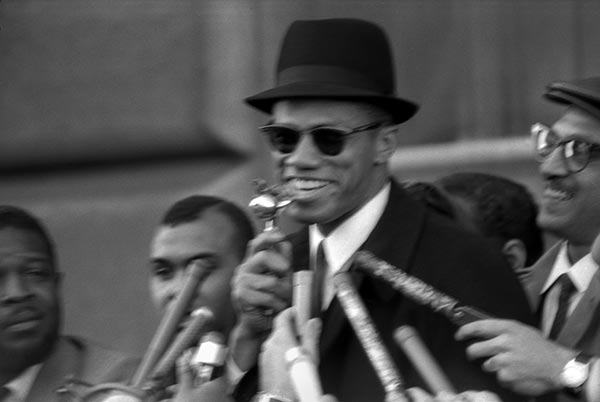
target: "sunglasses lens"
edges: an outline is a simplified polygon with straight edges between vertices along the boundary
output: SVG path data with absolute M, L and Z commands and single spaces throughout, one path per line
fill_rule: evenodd
M 342 152 L 345 142 L 346 132 L 333 128 L 321 127 L 323 128 L 316 128 L 311 131 L 313 138 L 313 140 L 321 152 L 326 155 L 333 156 L 340 154 Z
M 298 144 L 300 137 L 300 133 L 292 128 L 281 126 L 267 126 L 259 128 L 267 137 L 272 147 L 277 151 L 284 154 L 288 154 L 293 152 Z

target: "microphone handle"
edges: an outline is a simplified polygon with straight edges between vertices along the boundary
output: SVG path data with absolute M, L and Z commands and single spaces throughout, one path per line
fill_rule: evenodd
M 180 294 L 171 307 L 164 315 L 143 359 L 132 378 L 132 385 L 137 388 L 143 385 L 148 375 L 156 363 L 167 347 L 193 298 L 205 270 L 205 266 L 209 262 L 198 260 L 194 260 L 191 265 L 187 280 Z
M 384 345 L 369 315 L 367 310 L 353 284 L 350 274 L 346 272 L 339 272 L 334 275 L 333 280 L 336 291 L 336 295 L 344 311 L 372 365 L 381 382 L 386 393 L 386 401 L 409 402 L 410 400 L 404 389 L 403 381 L 394 363 Z
M 310 402 L 319 401 L 323 394 L 322 388 L 317 369 L 314 363 L 301 347 L 292 347 L 286 351 L 285 356 L 288 372 L 294 388 L 298 397 L 299 402 Z
M 406 297 L 419 304 L 427 306 L 434 311 L 442 314 L 455 324 L 459 326 L 475 321 L 483 319 L 492 318 L 492 316 L 474 307 L 460 304 L 458 300 L 438 290 L 420 279 L 410 275 L 398 268 L 378 258 L 368 251 L 359 251 L 354 256 L 353 261 L 358 268 L 370 275 L 386 282 Z
M 297 334 L 300 335 L 303 333 L 306 324 L 311 317 L 312 300 L 313 272 L 308 270 L 302 270 L 294 273 L 293 276 L 293 304 L 295 308 L 295 319 Z
M 214 379 L 221 375 L 224 367 L 227 354 L 227 349 L 224 337 L 220 332 L 212 331 L 203 336 L 200 341 L 197 350 L 191 360 L 190 365 L 195 368 L 196 376 L 196 381 L 199 386 Z
M 431 392 L 435 395 L 443 391 L 453 393 L 457 393 L 451 383 L 425 345 L 415 329 L 407 324 L 396 329 L 394 333 L 394 338 L 405 354 L 428 386 Z

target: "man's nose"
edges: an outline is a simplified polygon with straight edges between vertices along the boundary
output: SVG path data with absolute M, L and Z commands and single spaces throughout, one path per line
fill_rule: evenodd
M 300 138 L 298 144 L 293 152 L 287 156 L 285 160 L 286 164 L 298 167 L 314 167 L 318 165 L 322 156 L 314 141 L 312 135 L 308 134 L 303 134 Z
M 176 273 L 170 282 L 169 285 L 168 299 L 171 301 L 177 298 L 183 288 L 185 284 L 186 279 L 186 275 L 183 269 L 178 269 Z
M 541 173 L 545 176 L 565 176 L 570 174 L 563 156 L 563 151 L 561 147 L 557 147 L 542 161 L 540 165 L 540 169 Z
M 17 273 L 11 273 L 4 276 L 0 289 L 0 300 L 7 302 L 16 302 L 28 299 L 32 294 L 31 288 L 27 280 Z

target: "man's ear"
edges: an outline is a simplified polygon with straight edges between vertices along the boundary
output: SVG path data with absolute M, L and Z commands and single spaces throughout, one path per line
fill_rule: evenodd
M 387 163 L 395 151 L 398 143 L 397 136 L 398 125 L 389 125 L 381 128 L 377 134 L 376 153 L 375 164 L 382 164 Z
M 526 248 L 524 244 L 521 240 L 517 239 L 510 239 L 502 246 L 502 251 L 512 269 L 516 272 L 523 270 L 525 266 L 527 258 L 527 252 Z

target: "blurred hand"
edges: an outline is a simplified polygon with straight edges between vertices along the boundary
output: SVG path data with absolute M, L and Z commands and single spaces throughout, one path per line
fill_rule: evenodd
M 300 337 L 296 332 L 294 308 L 287 308 L 276 317 L 273 331 L 263 345 L 260 357 L 260 390 L 293 400 L 297 399 L 293 386 L 289 377 L 287 363 L 285 359 L 286 352 L 291 348 L 301 346 L 307 353 L 314 364 L 318 365 L 318 346 L 321 327 L 321 321 L 317 318 L 309 319 Z
M 191 349 L 180 357 L 177 362 L 177 384 L 174 388 L 174 395 L 170 402 L 195 402 L 200 401 L 223 402 L 233 402 L 233 398 L 229 395 L 227 382 L 224 375 L 199 386 L 195 386 L 195 374 L 190 363 L 192 356 Z
M 563 347 L 545 338 L 539 330 L 516 321 L 495 319 L 475 321 L 460 327 L 455 336 L 457 340 L 466 340 L 479 337 L 466 349 L 467 355 L 470 359 L 486 359 L 482 365 L 483 370 L 495 374 L 499 382 L 515 392 L 526 395 L 535 396 L 562 388 L 558 382 L 560 372 L 566 363 L 575 356 L 576 352 Z
M 237 269 L 232 281 L 232 299 L 238 313 L 238 322 L 248 331 L 260 334 L 271 330 L 272 317 L 290 305 L 292 292 L 291 251 L 291 244 L 285 240 L 285 235 L 278 230 L 273 230 L 261 233 L 248 244 L 247 254 L 245 259 Z
M 246 259 L 237 269 L 232 281 L 232 302 L 237 312 L 238 318 L 236 326 L 231 333 L 229 342 L 232 359 L 241 371 L 247 371 L 257 363 L 261 344 L 272 328 L 272 321 L 274 316 L 290 305 L 292 294 L 291 249 L 290 243 L 285 241 L 285 237 L 279 230 L 275 229 L 271 231 L 261 233 L 248 244 Z
M 486 391 L 466 391 L 459 394 L 455 394 L 444 391 L 435 396 L 432 395 L 419 388 L 409 388 L 407 391 L 411 397 L 413 402 L 502 402 L 496 394 Z

